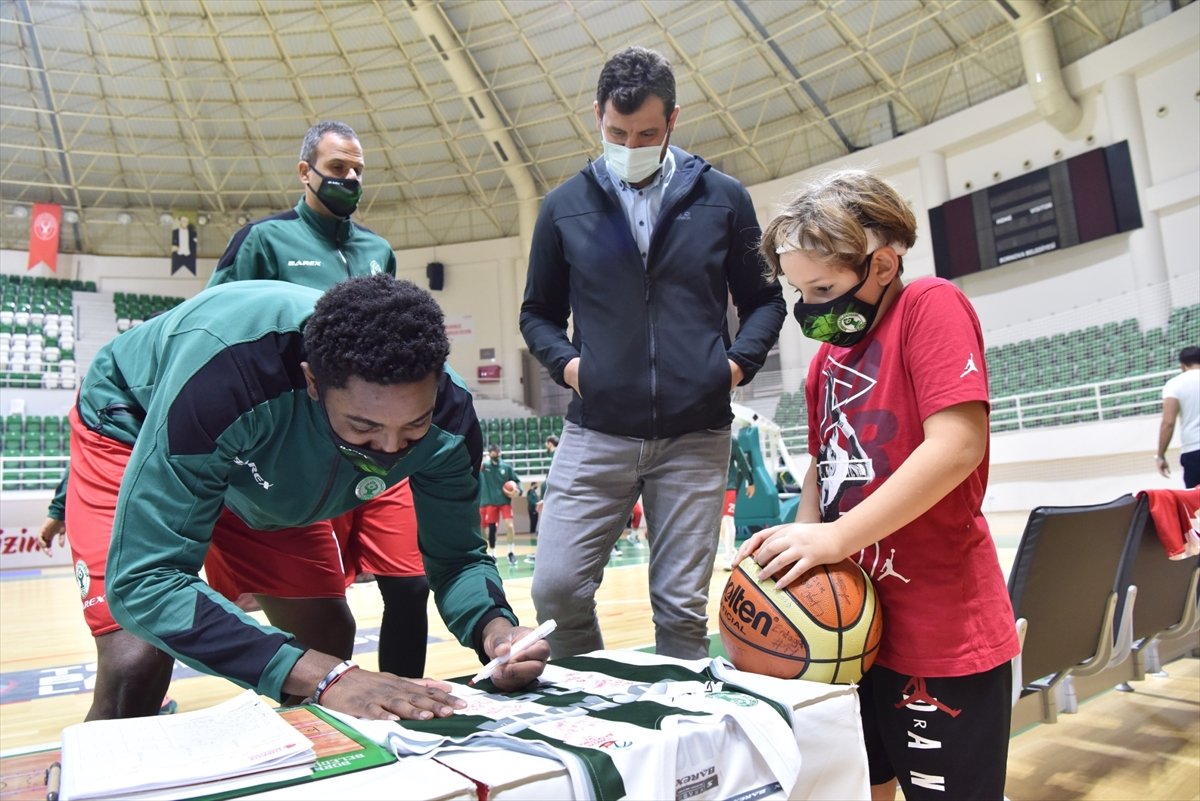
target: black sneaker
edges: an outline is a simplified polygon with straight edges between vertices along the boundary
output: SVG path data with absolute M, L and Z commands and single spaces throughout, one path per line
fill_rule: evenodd
M 508 561 L 510 565 L 515 567 L 517 563 L 517 559 L 515 554 L 513 551 L 509 551 L 507 557 Z

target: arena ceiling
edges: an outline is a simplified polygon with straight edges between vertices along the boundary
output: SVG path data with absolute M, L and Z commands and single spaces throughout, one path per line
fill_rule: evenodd
M 658 49 L 675 64 L 681 115 L 673 141 L 750 185 L 777 178 L 906 133 L 1025 83 L 1011 0 L 321 0 L 0 0 L 0 248 L 26 249 L 30 204 L 55 201 L 64 207 L 62 251 L 117 255 L 163 255 L 168 218 L 184 210 L 201 215 L 200 255 L 215 258 L 240 223 L 290 207 L 301 194 L 295 169 L 302 132 L 316 119 L 341 119 L 358 130 L 366 152 L 365 200 L 357 217 L 400 249 L 517 235 L 519 185 L 541 197 L 600 151 L 592 111 L 597 73 L 607 56 L 630 43 Z M 1186 0 L 1050 0 L 1043 4 L 1063 66 L 1165 15 Z

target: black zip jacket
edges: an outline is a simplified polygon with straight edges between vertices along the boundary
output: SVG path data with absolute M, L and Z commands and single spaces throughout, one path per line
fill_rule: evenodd
M 570 358 L 580 357 L 580 394 L 574 394 L 565 417 L 578 425 L 609 434 L 656 440 L 731 424 L 729 359 L 741 366 L 747 384 L 763 364 L 787 316 L 779 281 L 767 280 L 756 248 L 761 234 L 749 194 L 742 185 L 698 157 L 672 147 L 676 164 L 652 236 L 645 269 L 604 159 L 596 160 L 545 197 L 534 231 L 520 325 L 525 341 L 556 382 L 564 386 L 563 371 Z M 726 323 L 727 298 L 731 295 L 738 313 L 740 329 L 731 344 Z M 567 320 L 573 314 L 573 335 L 567 338 Z

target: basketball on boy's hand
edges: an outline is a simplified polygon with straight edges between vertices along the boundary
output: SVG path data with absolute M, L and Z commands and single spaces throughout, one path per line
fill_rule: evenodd
M 503 486 L 503 490 L 506 495 L 510 497 L 515 497 L 520 491 L 520 489 L 516 482 L 509 480 Z
M 811 569 L 785 588 L 778 587 L 773 579 L 755 579 L 761 567 L 749 556 L 733 570 L 723 593 L 719 609 L 719 632 L 726 652 L 737 669 L 788 679 L 799 678 L 833 684 L 857 683 L 875 660 L 882 634 L 882 615 L 872 583 L 863 570 L 851 559 Z

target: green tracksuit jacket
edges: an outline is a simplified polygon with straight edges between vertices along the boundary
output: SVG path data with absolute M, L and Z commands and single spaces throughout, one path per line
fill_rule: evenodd
M 294 209 L 246 225 L 233 236 L 210 278 L 209 287 L 236 281 L 263 279 L 279 280 L 323 290 L 347 278 L 384 272 L 394 276 L 396 272 L 396 256 L 387 241 L 351 220 L 330 218 L 314 212 L 302 197 Z M 65 475 L 48 510 L 48 516 L 57 520 L 64 520 Z
M 395 254 L 387 241 L 351 220 L 331 218 L 314 212 L 302 198 L 292 210 L 253 222 L 239 230 L 229 242 L 210 279 L 208 286 L 243 280 L 270 279 L 324 289 L 346 278 L 383 272 L 394 276 L 396 272 Z
M 133 447 L 118 499 L 107 566 L 107 601 L 118 624 L 196 668 L 281 700 L 283 681 L 305 649 L 290 634 L 255 622 L 199 579 L 214 524 L 224 505 L 251 527 L 270 531 L 330 519 L 362 503 L 363 498 L 410 477 L 425 567 L 442 618 L 460 642 L 482 652 L 482 625 L 498 615 L 517 622 L 503 594 L 501 579 L 478 534 L 478 469 L 482 455 L 482 437 L 469 392 L 449 367 L 440 379 L 432 429 L 382 480 L 359 472 L 337 450 L 322 409 L 308 395 L 300 365 L 304 358 L 301 330 L 321 292 L 281 282 L 242 281 L 206 290 L 178 307 L 115 338 L 98 353 L 80 389 L 79 416 L 89 428 Z
M 494 463 L 485 454 L 480 472 L 480 506 L 498 506 L 511 505 L 512 499 L 503 493 L 503 485 L 510 480 L 520 485 L 522 481 L 510 463 L 502 459 L 498 463 Z

